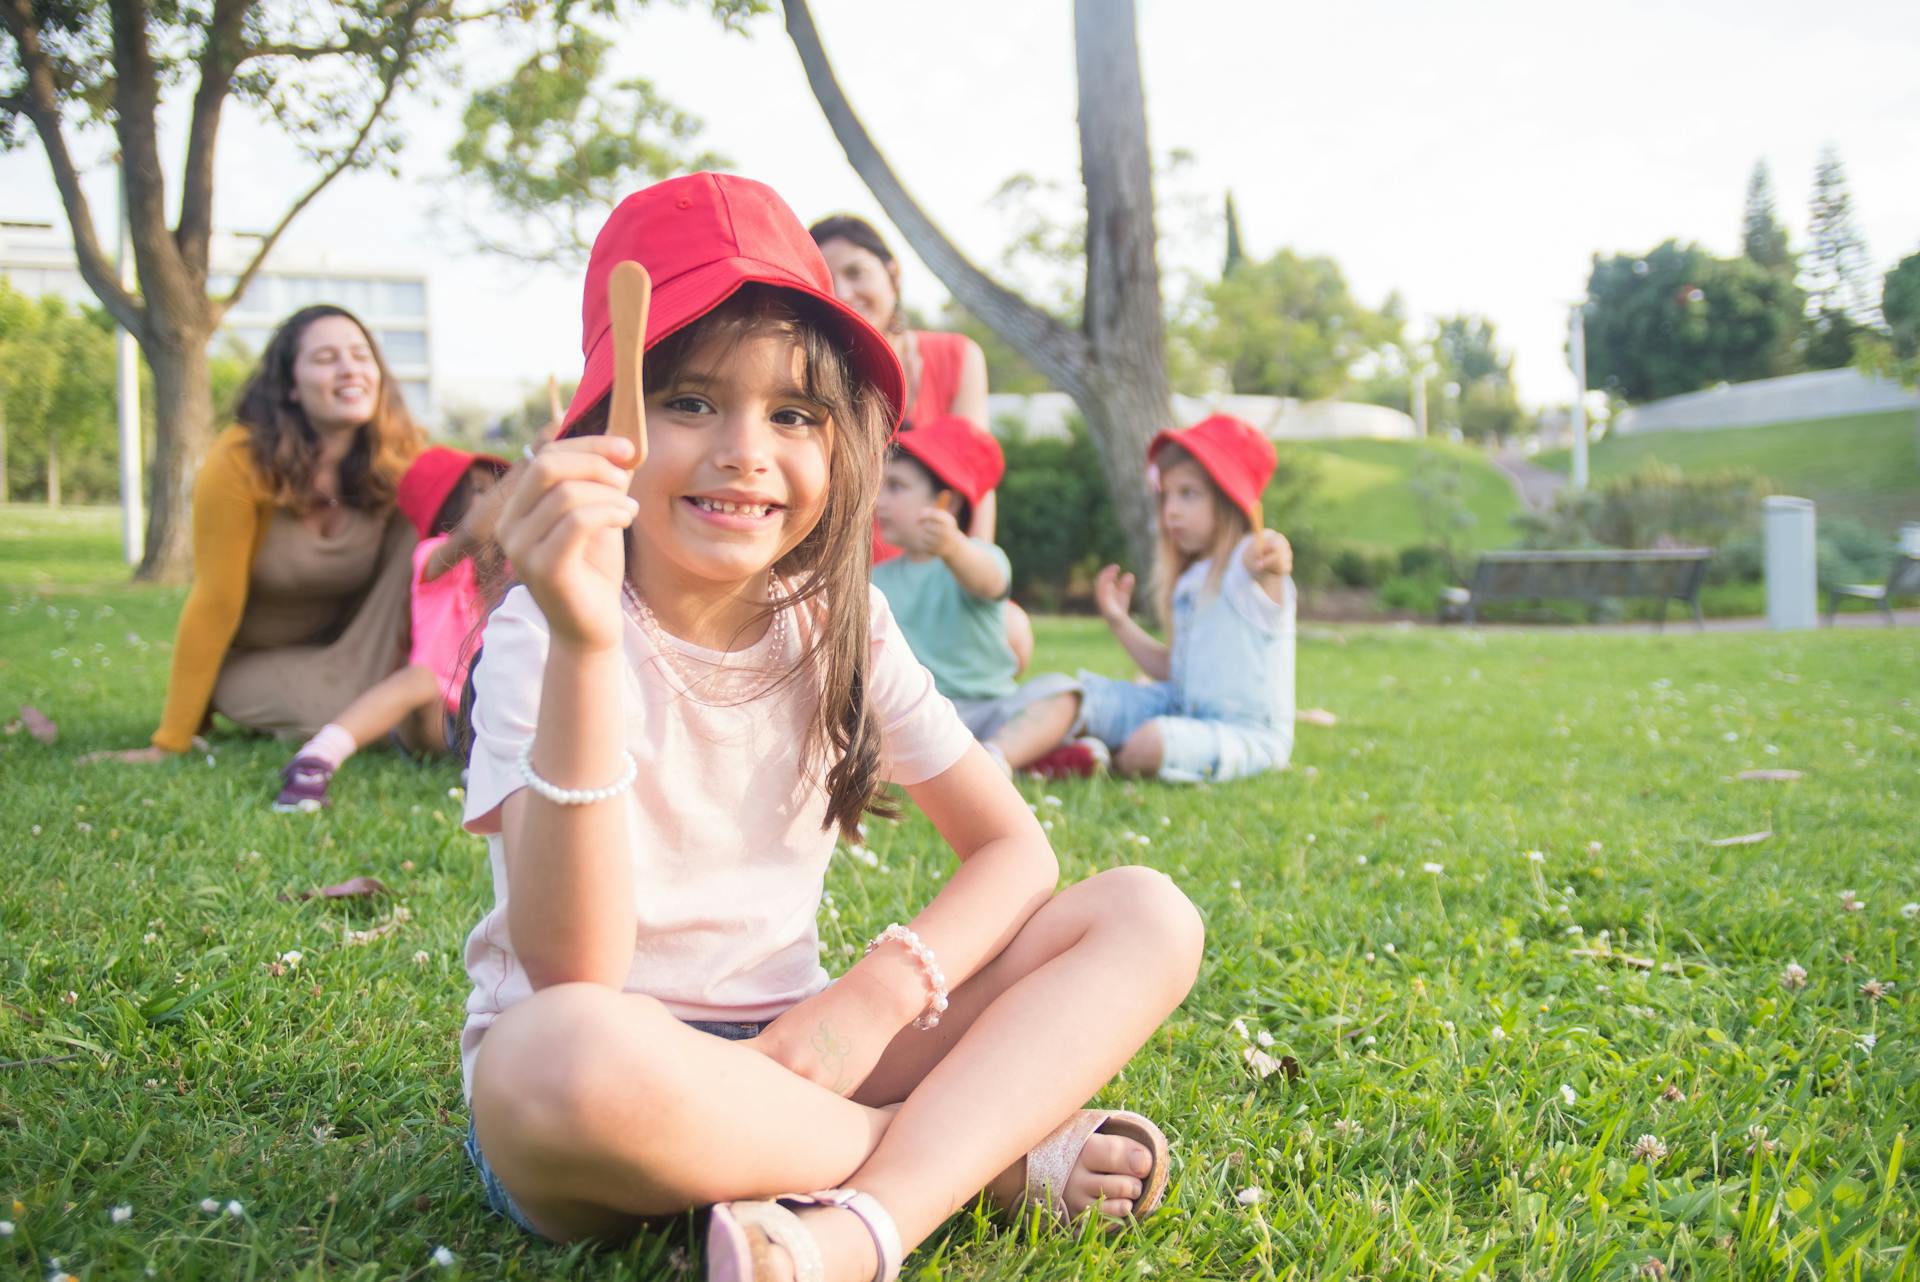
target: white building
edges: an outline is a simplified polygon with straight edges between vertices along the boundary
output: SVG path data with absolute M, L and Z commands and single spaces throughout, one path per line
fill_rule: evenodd
M 278 248 L 224 319 L 222 330 L 255 356 L 262 351 L 275 327 L 296 309 L 315 303 L 333 303 L 355 314 L 371 329 L 410 412 L 424 422 L 437 417 L 432 375 L 427 278 L 421 273 L 368 266 L 329 252 L 321 254 Z M 99 303 L 81 277 L 66 227 L 42 220 L 0 218 L 0 274 L 19 292 L 35 296 L 54 294 L 91 307 Z M 209 291 L 217 295 L 229 289 L 260 243 L 258 234 L 217 233 L 212 241 Z

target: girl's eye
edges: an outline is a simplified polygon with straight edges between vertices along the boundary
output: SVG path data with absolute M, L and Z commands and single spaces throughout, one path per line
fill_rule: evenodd
M 820 421 L 817 416 L 807 411 L 794 408 L 789 408 L 776 411 L 773 416 L 773 421 L 778 425 L 792 427 L 812 427 Z
M 700 413 L 707 409 L 707 402 L 702 398 L 691 395 L 683 395 L 670 398 L 665 403 L 665 408 L 675 412 L 693 414 Z

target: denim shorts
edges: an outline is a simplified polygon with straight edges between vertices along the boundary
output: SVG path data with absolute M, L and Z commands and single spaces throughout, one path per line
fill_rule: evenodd
M 468 1134 L 464 1148 L 479 1176 L 489 1210 L 504 1217 L 523 1230 L 542 1237 L 491 1168 L 479 1144 L 475 1124 L 470 1114 Z M 759 1035 L 768 1023 L 687 1020 L 683 1022 L 700 1031 L 729 1040 L 747 1040 Z
M 1163 745 L 1163 763 L 1157 777 L 1164 782 L 1187 783 L 1235 779 L 1286 766 L 1292 748 L 1292 727 L 1276 728 L 1180 715 L 1173 687 L 1168 683 L 1137 684 L 1081 672 L 1083 693 L 1080 717 L 1073 733 L 1094 736 L 1116 753 L 1134 732 L 1149 722 L 1158 723 Z

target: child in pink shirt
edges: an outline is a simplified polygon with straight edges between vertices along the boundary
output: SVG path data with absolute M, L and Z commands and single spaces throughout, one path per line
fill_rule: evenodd
M 1196 975 L 1203 935 L 1196 911 L 1161 873 L 1119 867 L 1057 892 L 1058 864 L 1038 823 L 918 664 L 868 577 L 875 487 L 905 381 L 887 340 L 836 299 L 823 259 L 789 209 L 764 185 L 702 173 L 661 183 L 622 201 L 594 245 L 583 302 L 586 366 L 562 433 L 509 487 L 497 529 L 518 581 L 492 616 L 476 667 L 466 826 L 487 836 L 496 900 L 466 945 L 472 988 L 462 1046 L 471 1157 L 494 1210 L 556 1242 L 627 1237 L 648 1218 L 709 1206 L 708 1279 L 893 1279 L 906 1252 L 983 1190 L 1003 1207 L 1035 1201 L 1056 1217 L 1146 1215 L 1163 1200 L 1169 1163 L 1165 1135 L 1138 1114 L 1080 1109 L 1182 1000 Z M 815 921 L 835 837 L 887 802 L 890 781 L 927 814 L 959 862 L 910 923 L 877 923 L 866 955 L 835 979 L 821 967 Z M 652 276 L 648 310 L 627 259 Z
M 285 813 L 316 811 L 330 804 L 328 792 L 333 773 L 358 749 L 390 733 L 409 752 L 446 753 L 455 741 L 455 721 L 484 610 L 471 554 L 486 532 L 473 528 L 468 516 L 509 469 L 505 459 L 436 446 L 423 451 L 409 467 L 397 490 L 396 504 L 418 531 L 410 590 L 410 651 L 407 665 L 365 691 L 299 749 L 282 772 L 282 785 L 273 809 Z

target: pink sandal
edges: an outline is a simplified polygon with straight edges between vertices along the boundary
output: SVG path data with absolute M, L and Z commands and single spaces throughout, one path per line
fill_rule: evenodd
M 846 1209 L 858 1217 L 873 1240 L 878 1262 L 873 1282 L 896 1282 L 904 1255 L 897 1227 L 884 1207 L 871 1195 L 844 1188 L 784 1196 L 770 1200 L 747 1200 L 716 1204 L 712 1209 L 706 1242 L 706 1282 L 752 1282 L 759 1277 L 758 1268 L 768 1247 L 784 1248 L 792 1262 L 794 1282 L 821 1282 L 825 1275 L 824 1261 L 812 1234 L 788 1206 L 828 1206 Z
M 1150 1149 L 1153 1164 L 1142 1182 L 1142 1192 L 1134 1201 L 1133 1219 L 1146 1218 L 1163 1204 L 1169 1176 L 1170 1146 L 1166 1136 L 1153 1122 L 1136 1112 L 1081 1109 L 1029 1151 L 1027 1156 L 1025 1204 L 1042 1206 L 1059 1224 L 1070 1221 L 1063 1191 L 1086 1143 L 1096 1132 L 1133 1140 Z

